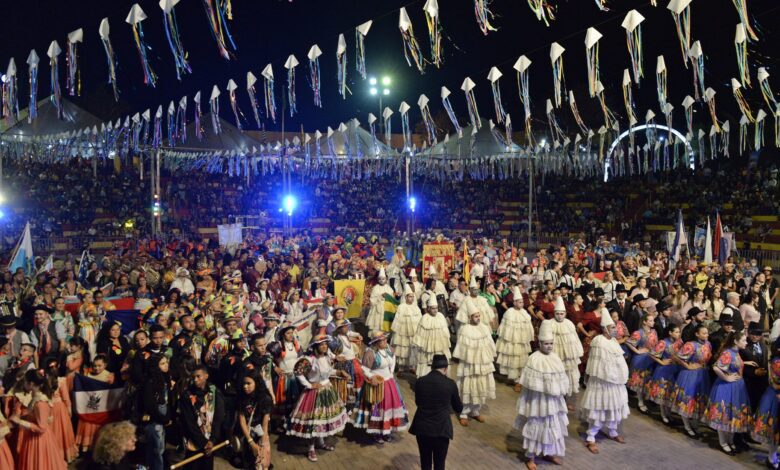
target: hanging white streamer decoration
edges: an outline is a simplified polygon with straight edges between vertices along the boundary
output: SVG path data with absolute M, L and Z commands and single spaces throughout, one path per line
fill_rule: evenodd
M 504 122 L 506 113 L 502 104 L 499 80 L 503 75 L 497 67 L 492 67 L 487 77 L 491 84 L 491 90 L 492 88 L 494 106 L 496 117 L 496 122 L 500 124 Z

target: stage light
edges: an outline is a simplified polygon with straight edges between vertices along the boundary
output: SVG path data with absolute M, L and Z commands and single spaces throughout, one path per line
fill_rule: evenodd
M 374 96 L 377 95 L 378 91 L 377 88 L 373 87 L 370 90 L 370 94 Z
M 3 219 L 5 216 L 4 211 L 0 209 L 0 219 Z
M 1 204 L 5 203 L 6 199 L 5 200 L 5 196 L 1 191 L 0 193 L 0 204 Z
M 382 84 L 385 86 L 389 86 L 391 83 L 391 78 L 387 76 L 386 76 L 382 78 Z
M 370 85 L 372 85 L 372 86 L 377 84 L 377 79 L 375 77 L 371 77 L 369 80 Z
M 388 89 L 384 89 L 382 94 L 386 96 L 390 94 L 390 90 Z
M 297 202 L 294 196 L 290 195 L 286 195 L 283 200 L 283 207 L 288 216 L 292 216 L 294 209 L 296 208 Z
M 410 197 L 408 202 L 410 210 L 414 213 L 416 208 L 416 198 L 414 197 Z

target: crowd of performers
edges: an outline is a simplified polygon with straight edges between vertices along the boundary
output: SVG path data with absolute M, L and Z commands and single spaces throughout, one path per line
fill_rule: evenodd
M 629 393 L 636 396 L 638 410 L 646 414 L 654 403 L 666 425 L 678 414 L 690 439 L 707 427 L 717 431 L 721 451 L 731 455 L 746 449 L 750 440 L 768 446 L 767 465 L 778 468 L 780 385 L 780 342 L 759 325 L 772 321 L 772 302 L 777 295 L 770 270 L 735 289 L 733 266 L 718 266 L 666 278 L 653 265 L 626 284 L 613 280 L 628 258 L 597 280 L 586 270 L 575 272 L 565 255 L 541 253 L 530 262 L 501 248 L 488 257 L 481 245 L 469 265 L 469 281 L 461 277 L 460 267 L 444 277 L 432 267 L 423 278 L 399 251 L 391 260 L 368 263 L 346 275 L 367 278 L 366 337 L 361 336 L 326 283 L 306 283 L 327 269 L 314 263 L 293 277 L 286 262 L 263 261 L 262 271 L 248 249 L 217 269 L 201 258 L 198 278 L 191 278 L 186 257 L 174 258 L 166 299 L 149 299 L 140 327 L 124 335 L 120 323 L 105 319 L 110 306 L 100 289 L 84 293 L 76 322 L 63 308 L 62 297 L 35 295 L 32 322 L 25 310 L 0 316 L 0 366 L 4 400 L 0 415 L 0 468 L 63 469 L 80 456 L 106 468 L 116 467 L 136 443 L 109 443 L 105 425 L 76 418 L 73 385 L 76 373 L 104 383 L 123 383 L 122 418 L 138 427 L 147 467 L 165 469 L 165 444 L 176 446 L 184 458 L 197 457 L 187 468 L 212 468 L 214 453 L 228 439 L 223 456 L 248 469 L 266 469 L 272 463 L 271 432 L 305 440 L 308 460 L 317 462 L 319 450 L 333 451 L 347 425 L 363 431 L 380 447 L 409 426 L 409 416 L 395 374 L 421 377 L 429 373 L 435 355 L 456 360 L 455 378 L 463 407 L 457 421 L 463 426 L 486 421 L 482 408 L 496 397 L 496 375 L 502 375 L 518 394 L 515 427 L 519 430 L 529 469 L 535 469 L 537 457 L 561 464 L 570 415 L 585 423 L 585 449 L 598 454 L 598 433 L 624 444 L 621 422 L 629 416 Z M 385 323 L 385 302 L 389 295 L 400 302 L 391 323 Z M 282 272 L 289 290 L 269 289 L 269 282 L 279 283 Z M 135 278 L 133 295 L 142 293 Z

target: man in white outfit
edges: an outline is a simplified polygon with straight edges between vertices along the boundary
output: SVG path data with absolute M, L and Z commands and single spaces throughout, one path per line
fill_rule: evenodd
M 189 277 L 189 271 L 183 267 L 179 267 L 176 271 L 176 277 L 171 284 L 170 289 L 178 289 L 181 293 L 182 296 L 191 296 L 194 292 L 195 289 L 193 284 Z
M 455 320 L 459 330 L 463 325 L 470 323 L 470 312 L 475 309 L 481 313 L 481 322 L 489 327 L 491 331 L 495 331 L 497 327 L 495 314 L 485 298 L 479 295 L 479 287 L 476 278 L 472 276 L 469 291 L 469 296 L 464 299 L 458 308 Z
M 381 331 L 383 327 L 385 295 L 394 296 L 393 289 L 387 283 L 387 277 L 384 268 L 381 268 L 377 278 L 378 284 L 372 288 L 370 296 L 370 309 L 366 321 L 366 325 L 370 331 Z

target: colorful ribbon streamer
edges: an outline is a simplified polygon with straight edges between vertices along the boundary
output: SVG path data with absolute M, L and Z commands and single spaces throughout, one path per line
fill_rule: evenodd
M 746 30 L 743 24 L 738 24 L 736 28 L 735 39 L 734 41 L 738 66 L 740 83 L 741 83 L 743 87 L 751 87 L 751 82 L 748 64 L 748 54 Z
M 747 0 L 732 0 L 734 5 L 737 10 L 741 23 L 745 25 L 746 32 L 747 32 L 750 39 L 754 41 L 758 40 L 757 34 L 752 27 L 749 15 L 747 9 Z
M 144 13 L 142 18 L 134 22 L 129 22 L 133 18 L 128 17 L 128 23 L 131 24 L 134 40 L 139 57 L 144 77 L 144 84 L 154 87 L 156 84 L 157 77 L 149 63 L 147 55 L 147 51 L 152 49 L 145 43 L 142 22 L 146 17 Z M 133 13 L 131 10 L 131 16 Z
M 469 113 L 470 122 L 475 129 L 481 129 L 481 119 L 479 115 L 476 100 L 473 91 L 475 84 L 469 77 L 465 78 L 461 88 L 464 92 L 467 104 L 467 108 Z
M 229 31 L 226 19 L 232 19 L 230 0 L 202 0 L 212 34 L 217 44 L 220 55 L 227 60 L 235 58 L 234 54 L 228 48 L 228 40 L 233 51 L 238 50 Z M 224 37 L 227 36 L 227 41 Z
M 31 123 L 37 116 L 37 100 L 38 78 L 39 57 L 34 49 L 32 49 L 26 61 L 28 65 L 29 87 L 30 92 L 29 97 L 28 123 Z
M 356 47 L 356 69 L 358 73 L 364 80 L 366 79 L 365 46 L 365 39 L 372 24 L 372 20 L 370 20 L 356 27 L 355 31 Z
M 640 79 L 644 76 L 643 67 L 642 38 L 642 28 L 641 24 L 645 18 L 635 10 L 631 10 L 627 15 L 622 25 L 626 30 L 627 46 L 631 60 L 634 81 L 639 85 Z
M 116 73 L 116 56 L 111 43 L 109 35 L 109 26 L 108 19 L 104 18 L 101 22 L 99 28 L 100 37 L 106 56 L 108 68 L 108 83 L 112 85 L 115 101 L 118 101 L 119 97 L 118 87 Z
M 737 80 L 732 78 L 731 82 L 733 94 L 736 101 L 738 105 L 744 116 L 746 116 L 751 123 L 755 122 L 755 119 L 753 115 L 749 105 L 745 99 L 741 91 L 741 84 Z
M 319 47 L 316 44 L 311 47 L 308 53 L 309 63 L 309 68 L 308 81 L 313 93 L 314 101 L 314 105 L 319 108 L 322 108 L 321 93 L 321 81 L 320 72 L 319 57 L 322 53 Z
M 9 62 L 5 79 L 2 83 L 2 95 L 3 103 L 2 107 L 3 115 L 10 125 L 19 119 L 19 111 L 17 79 L 17 70 L 15 61 L 12 57 Z
M 496 122 L 500 124 L 504 122 L 506 114 L 501 100 L 500 83 L 499 83 L 502 73 L 495 67 L 493 67 L 488 75 L 488 79 L 491 83 L 491 87 L 496 118 Z
M 778 109 L 778 103 L 772 90 L 769 81 L 769 74 L 764 67 L 758 68 L 758 79 L 762 95 L 770 110 L 774 109 Z
M 700 42 L 696 41 L 692 46 L 690 59 L 692 64 L 692 69 L 694 85 L 694 95 L 697 101 L 699 100 L 701 95 L 703 94 L 706 88 L 704 80 L 704 54 Z
M 425 62 L 419 45 L 414 34 L 413 26 L 404 6 L 400 10 L 399 25 L 399 29 L 401 33 L 404 49 L 404 55 L 408 65 L 412 67 L 412 62 L 420 73 L 424 73 Z
M 155 150 L 159 149 L 162 144 L 162 110 L 161 106 L 159 106 L 154 119 L 153 135 L 152 144 L 152 148 Z
M 264 80 L 264 93 L 266 114 L 266 118 L 271 118 L 274 123 L 276 122 L 276 107 L 274 87 L 274 77 L 271 64 L 268 64 L 262 73 Z
M 412 147 L 411 133 L 411 129 L 410 129 L 408 112 L 410 108 L 406 102 L 402 101 L 399 110 L 400 114 L 401 114 L 402 132 L 404 143 L 404 152 L 410 152 Z
M 68 38 L 66 56 L 66 61 L 68 73 L 66 83 L 66 88 L 70 96 L 80 96 L 81 88 L 80 70 L 78 64 L 78 44 L 83 40 L 83 30 L 80 28 L 68 34 Z
M 237 85 L 231 78 L 228 83 L 227 87 L 231 108 L 233 112 L 236 126 L 240 131 L 244 129 L 242 123 L 245 119 L 243 114 L 238 106 L 236 94 Z
M 628 69 L 625 69 L 623 78 L 622 87 L 624 102 L 624 107 L 626 111 L 627 118 L 631 127 L 633 127 L 637 121 L 635 110 L 635 105 L 633 100 L 632 85 L 630 73 Z M 633 132 L 629 135 L 632 136 Z
M 437 0 L 427 0 L 423 7 L 426 19 L 428 30 L 431 59 L 430 63 L 439 68 L 443 63 L 443 50 L 442 43 L 443 29 L 440 22 L 439 13 L 439 8 Z
M 196 138 L 200 141 L 202 141 L 205 135 L 205 133 L 202 122 L 201 94 L 199 90 L 196 94 L 193 101 L 195 102 L 195 113 L 194 118 L 195 132 Z
M 576 123 L 584 135 L 588 135 L 590 133 L 590 129 L 588 127 L 584 122 L 578 109 L 573 91 L 569 89 L 569 99 L 570 107 L 571 111 Z
M 175 147 L 177 138 L 176 127 L 176 108 L 173 102 L 174 101 L 170 101 L 168 109 L 167 118 L 168 144 L 171 147 Z
M 212 127 L 214 134 L 218 135 L 222 133 L 221 122 L 219 116 L 219 97 L 221 93 L 217 86 L 214 85 L 211 96 L 209 101 L 210 109 L 210 116 L 212 124 Z
M 535 142 L 532 130 L 531 119 L 532 118 L 529 82 L 529 69 L 532 62 L 523 54 L 516 62 L 513 67 L 517 72 L 517 77 L 519 96 L 524 108 L 524 125 L 527 145 L 531 148 L 535 148 Z
M 667 85 L 668 73 L 663 56 L 661 54 L 658 59 L 656 70 L 657 93 L 659 105 L 662 111 L 667 102 L 668 96 L 668 87 Z
M 58 119 L 62 119 L 63 115 L 61 90 L 59 81 L 58 56 L 61 52 L 61 50 L 56 41 L 52 41 L 48 51 L 48 55 L 50 59 L 50 98 L 57 112 Z
M 171 2 L 164 7 L 161 3 L 161 8 L 163 8 L 163 20 L 165 32 L 169 47 L 173 56 L 176 70 L 177 79 L 181 80 L 182 75 L 193 72 L 187 60 L 187 54 L 182 43 L 176 18 L 174 6 Z
M 347 78 L 347 47 L 344 35 L 340 33 L 338 40 L 336 56 L 337 56 L 337 77 L 339 89 L 339 93 L 343 99 L 346 99 L 346 95 L 348 91 L 351 93 L 346 84 Z
M 187 105 L 188 103 L 186 95 L 180 99 L 178 107 L 176 113 L 176 132 L 180 139 L 181 143 L 186 143 L 187 127 Z
M 673 0 L 668 7 L 674 19 L 676 31 L 680 45 L 683 58 L 683 62 L 686 68 L 688 67 L 688 59 L 690 55 L 691 35 L 690 6 L 690 0 Z
M 435 144 L 437 140 L 436 133 L 436 126 L 430 111 L 429 102 L 428 98 L 424 94 L 419 97 L 418 103 L 421 113 L 423 122 L 426 129 L 428 146 L 431 146 Z
M 255 86 L 257 79 L 252 72 L 247 72 L 247 92 L 250 102 L 252 110 L 258 129 L 262 129 L 262 125 L 260 117 L 260 111 L 257 100 L 256 95 L 256 90 Z
M 589 28 L 587 32 L 585 41 L 586 47 L 587 68 L 588 78 L 589 95 L 592 99 L 595 95 L 596 83 L 600 81 L 599 62 L 599 42 L 602 36 L 595 28 Z
M 441 94 L 442 102 L 446 112 L 451 122 L 459 137 L 462 137 L 462 128 L 459 123 L 456 115 L 452 107 L 451 103 L 449 99 L 450 91 L 446 87 L 442 87 Z
M 528 0 L 529 6 L 536 16 L 538 20 L 543 21 L 547 27 L 549 26 L 549 22 L 555 20 L 555 7 L 546 0 Z
M 491 31 L 496 31 L 497 29 L 490 24 L 490 20 L 494 18 L 494 15 L 490 9 L 489 5 L 493 2 L 489 0 L 474 0 L 474 6 L 476 18 L 479 27 L 483 34 L 486 35 Z
M 563 53 L 565 50 L 561 45 L 556 42 L 551 45 L 551 50 L 550 54 L 553 72 L 554 94 L 554 103 L 556 108 L 560 107 L 562 103 L 562 99 L 565 89 L 565 82 L 563 66 Z
M 748 145 L 748 137 L 747 139 L 748 132 L 748 128 L 750 121 L 747 117 L 743 114 L 740 120 L 740 154 L 744 154 L 747 149 Z
M 290 114 L 291 118 L 297 111 L 296 86 L 295 68 L 299 65 L 299 63 L 294 55 L 290 55 L 284 65 L 287 70 L 287 91 Z

